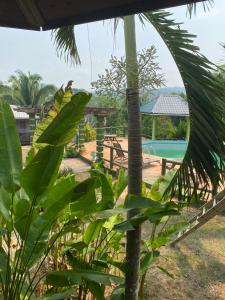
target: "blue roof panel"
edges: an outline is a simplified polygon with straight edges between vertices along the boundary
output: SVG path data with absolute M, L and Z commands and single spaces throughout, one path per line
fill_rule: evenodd
M 161 95 L 153 99 L 141 107 L 141 113 L 143 114 L 167 116 L 177 116 L 188 117 L 189 115 L 189 111 L 188 104 L 181 96 L 177 95 Z

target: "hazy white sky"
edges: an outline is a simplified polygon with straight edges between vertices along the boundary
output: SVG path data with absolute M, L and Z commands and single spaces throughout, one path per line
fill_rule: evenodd
M 91 23 L 88 25 L 81 25 L 76 27 L 77 42 L 82 62 L 82 66 L 76 67 L 67 65 L 56 56 L 54 47 L 50 32 L 37 32 L 0 28 L 0 39 L 1 43 L 0 52 L 0 81 L 6 82 L 8 78 L 15 70 L 20 69 L 25 72 L 37 73 L 41 74 L 45 83 L 52 83 L 59 86 L 71 79 L 75 80 L 75 87 L 81 88 L 90 89 L 90 82 L 96 79 L 98 74 L 104 72 L 104 69 L 108 67 L 108 62 L 111 54 L 118 56 L 124 55 L 123 29 L 122 22 L 118 29 L 115 40 L 113 35 L 112 24 L 108 21 Z M 175 19 L 184 23 L 183 28 L 188 29 L 190 33 L 197 34 L 196 44 L 201 47 L 201 52 L 214 62 L 219 63 L 225 60 L 225 52 L 218 43 L 225 42 L 225 0 L 215 0 L 215 5 L 209 12 L 204 13 L 200 4 L 196 15 L 190 20 L 186 15 L 186 7 L 180 7 L 169 10 L 174 14 Z M 167 81 L 167 86 L 181 86 L 182 82 L 175 65 L 168 51 L 151 25 L 147 25 L 144 29 L 141 24 L 137 22 L 136 30 L 137 32 L 137 46 L 139 50 L 154 44 L 158 51 L 158 60 Z M 90 38 L 90 44 L 88 41 L 88 31 Z

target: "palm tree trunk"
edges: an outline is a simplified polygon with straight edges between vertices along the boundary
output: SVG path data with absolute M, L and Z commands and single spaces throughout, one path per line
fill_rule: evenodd
M 140 110 L 138 84 L 138 73 L 135 30 L 135 16 L 124 17 L 124 30 L 125 40 L 126 62 L 127 84 L 127 95 L 128 117 L 128 173 L 129 177 L 128 182 L 128 194 L 140 195 L 142 186 L 142 159 L 141 136 L 141 127 Z M 139 275 L 140 255 L 141 226 L 136 226 L 135 230 L 127 232 L 127 242 L 126 251 L 127 269 L 125 283 L 125 300 L 137 300 L 138 298 Z M 128 213 L 128 218 L 132 217 L 139 211 L 134 210 Z

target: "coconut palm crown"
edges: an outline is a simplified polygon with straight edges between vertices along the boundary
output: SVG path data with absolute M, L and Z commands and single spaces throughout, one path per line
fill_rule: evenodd
M 44 104 L 52 100 L 52 98 L 56 91 L 56 87 L 53 85 L 46 85 L 42 83 L 42 77 L 37 74 L 32 74 L 30 73 L 26 74 L 19 70 L 17 70 L 15 75 L 10 76 L 9 81 L 9 85 L 12 92 L 7 94 L 7 98 L 10 103 L 21 106 L 40 107 Z

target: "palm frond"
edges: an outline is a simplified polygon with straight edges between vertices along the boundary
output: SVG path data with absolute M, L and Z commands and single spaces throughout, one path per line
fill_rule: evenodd
M 75 26 L 71 25 L 72 26 L 68 26 L 56 29 L 52 31 L 52 37 L 56 46 L 56 50 L 57 54 L 60 58 L 64 57 L 66 63 L 70 62 L 77 65 L 81 64 L 81 61 L 79 56 L 78 49 L 76 44 L 75 31 Z
M 194 13 L 195 16 L 197 9 L 197 3 L 192 3 L 187 5 L 187 15 L 191 18 Z M 210 10 L 210 9 L 214 4 L 214 0 L 207 0 L 201 3 L 205 12 Z
M 145 13 L 144 16 L 156 29 L 164 41 L 171 53 L 176 63 L 182 77 L 186 91 L 188 100 L 190 115 L 191 129 L 190 138 L 186 153 L 183 160 L 183 164 L 177 172 L 168 190 L 173 194 L 178 193 L 179 197 L 185 196 L 190 199 L 194 193 L 193 186 L 197 188 L 200 184 L 206 190 L 212 188 L 216 191 L 219 185 L 224 185 L 225 175 L 225 101 L 224 97 L 225 93 L 225 87 L 220 81 L 216 79 L 213 73 L 216 69 L 216 66 L 210 62 L 207 58 L 199 53 L 199 49 L 192 43 L 195 36 L 190 34 L 185 30 L 180 29 L 180 24 L 171 19 L 171 14 L 163 11 L 152 13 Z
M 43 85 L 45 84 L 41 85 L 36 96 L 36 106 L 42 106 L 40 105 L 46 104 L 53 100 L 53 98 L 57 90 L 56 86 L 52 85 Z

